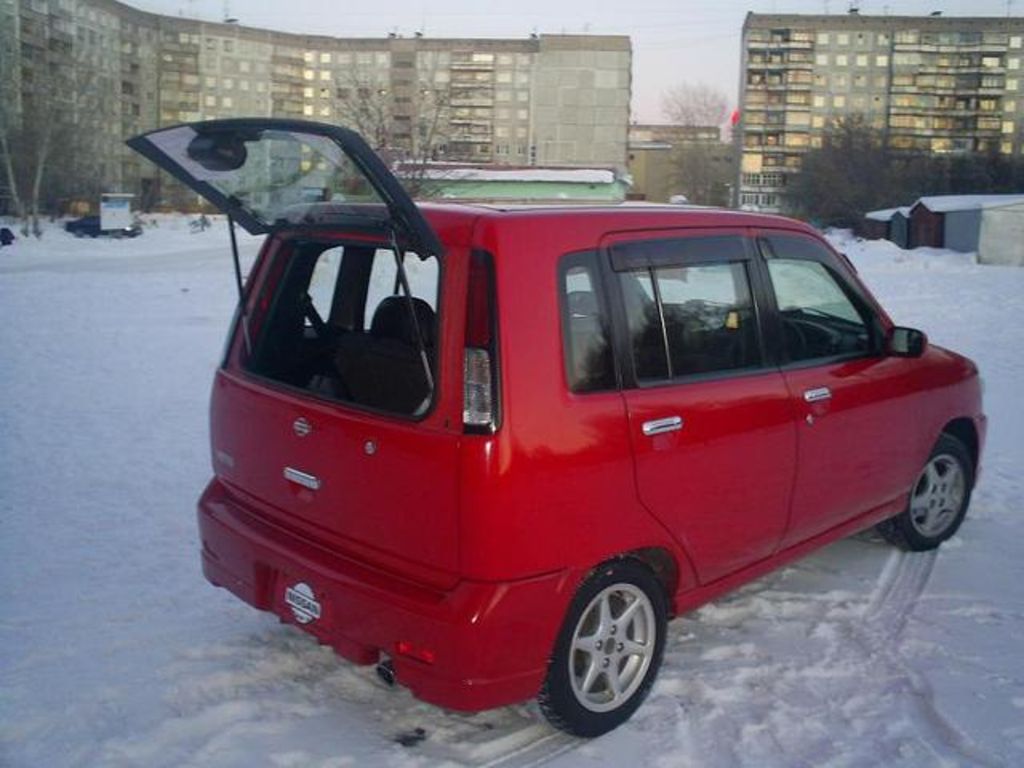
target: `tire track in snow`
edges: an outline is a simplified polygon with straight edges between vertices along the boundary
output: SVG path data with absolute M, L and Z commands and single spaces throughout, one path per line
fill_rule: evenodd
M 570 751 L 587 742 L 565 733 L 555 731 L 540 738 L 517 751 L 481 764 L 481 768 L 533 768 L 544 764 L 564 753 Z
M 1006 765 L 1002 759 L 987 752 L 970 739 L 939 711 L 932 687 L 926 676 L 911 668 L 900 652 L 899 640 L 918 600 L 926 588 L 938 555 L 938 550 L 916 553 L 894 550 L 888 560 L 859 625 L 853 625 L 853 636 L 873 658 L 877 659 L 903 680 L 918 722 L 926 727 L 927 731 L 919 733 L 923 747 L 931 751 L 940 764 L 950 749 L 972 765 L 996 767 Z

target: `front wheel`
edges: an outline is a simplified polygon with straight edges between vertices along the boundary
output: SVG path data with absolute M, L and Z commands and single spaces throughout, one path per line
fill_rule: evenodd
M 961 441 L 944 433 L 937 442 L 912 490 L 906 511 L 882 523 L 877 528 L 884 538 L 906 550 L 921 551 L 933 549 L 955 534 L 964 519 L 970 499 L 974 478 L 973 463 L 968 451 Z
M 584 581 L 571 604 L 555 646 L 539 701 L 545 716 L 557 728 L 581 737 L 596 737 L 613 729 L 627 720 L 640 705 L 649 691 L 662 661 L 667 622 L 664 590 L 654 574 L 639 562 L 624 560 L 603 565 Z

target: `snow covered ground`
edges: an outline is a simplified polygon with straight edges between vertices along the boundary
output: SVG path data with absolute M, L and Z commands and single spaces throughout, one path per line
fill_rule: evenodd
M 166 218 L 135 241 L 76 240 L 59 231 L 0 251 L 0 695 L 0 765 L 30 768 L 73 766 L 262 766 L 299 767 L 550 764 L 554 766 L 849 766 L 1024 765 L 1024 410 L 1019 393 L 1024 368 L 1024 269 L 976 266 L 968 256 L 932 251 L 903 252 L 886 243 L 863 243 L 835 236 L 898 323 L 924 328 L 934 342 L 962 350 L 979 362 L 985 378 L 990 430 L 983 475 L 962 533 L 937 554 L 900 555 L 870 534 L 843 541 L 672 623 L 662 674 L 647 703 L 626 727 L 591 743 L 575 741 L 547 729 L 530 704 L 467 717 L 446 713 L 379 684 L 371 671 L 347 664 L 307 636 L 207 585 L 199 572 L 193 505 L 209 474 L 206 435 L 207 391 L 233 306 L 234 288 L 223 220 L 203 234 L 191 234 L 183 218 Z M 259 240 L 242 236 L 245 262 L 253 258 Z

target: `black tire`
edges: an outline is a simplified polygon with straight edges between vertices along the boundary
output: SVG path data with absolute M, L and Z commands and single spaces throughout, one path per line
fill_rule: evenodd
M 959 439 L 944 433 L 940 437 L 913 486 L 907 508 L 898 515 L 879 524 L 876 529 L 889 542 L 907 551 L 924 551 L 934 549 L 957 532 L 966 514 L 974 482 L 974 468 L 970 453 Z
M 663 587 L 650 569 L 635 560 L 620 560 L 601 565 L 581 585 L 570 606 L 555 645 L 539 700 L 541 710 L 552 725 L 573 735 L 590 738 L 604 734 L 626 721 L 636 710 L 647 696 L 660 667 L 664 651 L 667 622 L 666 598 Z M 606 608 L 609 621 L 601 622 L 602 607 Z M 591 651 L 575 647 L 577 643 L 591 645 Z M 608 670 L 615 670 L 614 684 Z M 626 643 L 637 651 L 632 654 Z

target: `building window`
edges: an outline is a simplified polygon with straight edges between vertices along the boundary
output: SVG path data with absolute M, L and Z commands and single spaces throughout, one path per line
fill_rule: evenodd
M 849 45 L 849 33 L 839 33 L 837 36 L 837 44 L 841 46 L 845 46 Z
M 889 56 L 884 54 L 882 55 L 876 55 L 876 66 L 881 67 L 887 67 L 889 62 Z
M 828 54 L 817 54 L 815 58 L 816 65 L 821 66 L 828 66 Z
M 818 32 L 816 39 L 817 44 L 821 45 L 825 45 L 829 44 L 829 33 L 825 32 Z
M 838 54 L 835 59 L 836 66 L 844 67 L 848 66 L 848 59 L 847 55 L 843 54 Z
M 844 95 L 834 95 L 833 98 L 833 107 L 839 109 L 845 108 L 846 104 L 846 100 Z

